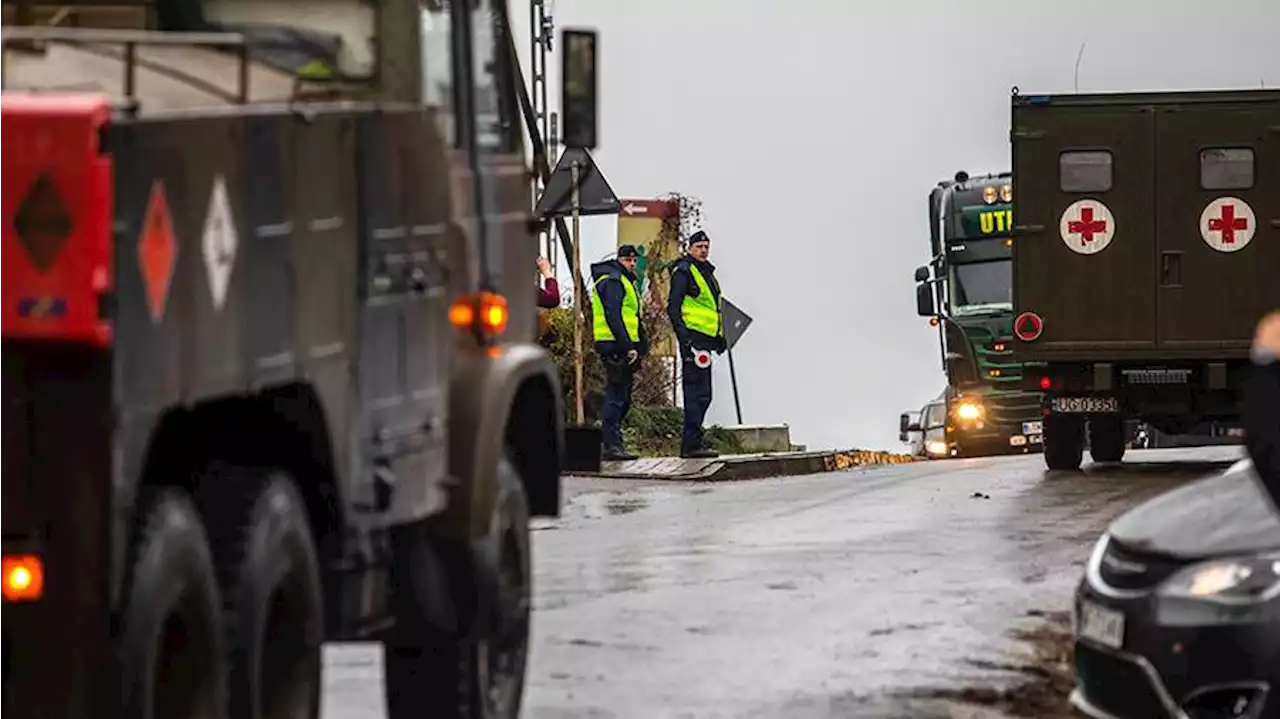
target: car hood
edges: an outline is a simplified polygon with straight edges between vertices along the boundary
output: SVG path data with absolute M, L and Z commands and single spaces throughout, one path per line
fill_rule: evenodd
M 1262 487 L 1250 460 L 1244 459 L 1220 475 L 1200 480 L 1158 496 L 1128 511 L 1112 523 L 1109 534 L 1118 542 L 1130 548 L 1191 560 L 1280 549 L 1280 516 Z

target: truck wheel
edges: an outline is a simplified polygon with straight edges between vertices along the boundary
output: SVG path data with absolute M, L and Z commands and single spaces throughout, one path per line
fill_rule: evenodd
M 1090 454 L 1095 462 L 1106 463 L 1114 463 L 1122 460 L 1126 450 L 1126 436 L 1124 420 L 1118 416 L 1101 416 L 1090 418 L 1088 427 L 1090 448 Z
M 1061 415 L 1049 415 L 1043 419 L 1043 429 L 1044 457 L 1047 468 L 1051 470 L 1078 470 L 1083 458 L 1084 432 L 1083 421 L 1077 417 Z
M 132 719 L 168 719 L 175 716 L 196 719 L 225 719 L 228 715 L 225 689 L 228 672 L 222 633 L 222 614 L 213 562 L 201 518 L 192 501 L 179 489 L 146 490 L 139 498 L 137 523 L 131 545 L 119 645 L 123 716 Z
M 433 538 L 426 530 L 406 528 L 392 572 L 397 604 L 397 624 L 384 642 L 385 694 L 389 719 L 420 719 L 428 716 L 443 719 L 516 719 L 520 711 L 528 652 L 531 597 L 531 573 L 528 506 L 521 479 L 509 461 L 503 458 L 498 468 L 497 496 L 491 510 L 488 534 L 473 546 L 465 547 Z M 476 607 L 473 621 L 465 614 L 468 607 Z
M 274 471 L 217 466 L 206 473 L 203 498 L 215 542 L 214 558 L 221 580 L 230 664 L 229 693 L 233 716 L 246 719 L 313 719 L 319 716 L 324 618 L 319 563 L 304 503 L 291 477 Z

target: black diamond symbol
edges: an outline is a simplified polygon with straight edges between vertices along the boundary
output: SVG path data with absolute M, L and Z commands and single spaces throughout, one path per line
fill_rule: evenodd
M 72 219 L 70 213 L 58 192 L 51 178 L 46 174 L 41 174 L 36 179 L 20 204 L 14 217 L 14 230 L 39 272 L 47 272 L 72 233 Z

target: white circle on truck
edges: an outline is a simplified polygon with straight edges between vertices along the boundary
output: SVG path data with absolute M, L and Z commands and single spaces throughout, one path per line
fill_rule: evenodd
M 1069 205 L 1062 214 L 1060 221 L 1060 236 L 1069 249 L 1081 255 L 1091 255 L 1103 251 L 1111 242 L 1115 233 L 1115 219 L 1108 207 L 1102 202 L 1091 199 L 1081 199 Z
M 1227 253 L 1236 252 L 1248 245 L 1256 231 L 1256 217 L 1248 203 L 1241 199 L 1228 196 L 1214 199 L 1206 205 L 1200 216 L 1200 234 L 1207 245 L 1217 251 Z

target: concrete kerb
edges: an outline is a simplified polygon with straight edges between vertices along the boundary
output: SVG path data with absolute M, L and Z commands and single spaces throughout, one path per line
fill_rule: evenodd
M 913 461 L 910 456 L 879 451 L 854 449 L 804 452 L 786 452 L 749 455 L 729 455 L 713 459 L 645 458 L 622 462 L 604 462 L 599 473 L 575 473 L 576 476 L 616 479 L 687 481 L 735 481 L 782 476 L 805 475 L 841 470 L 853 467 L 903 463 Z

